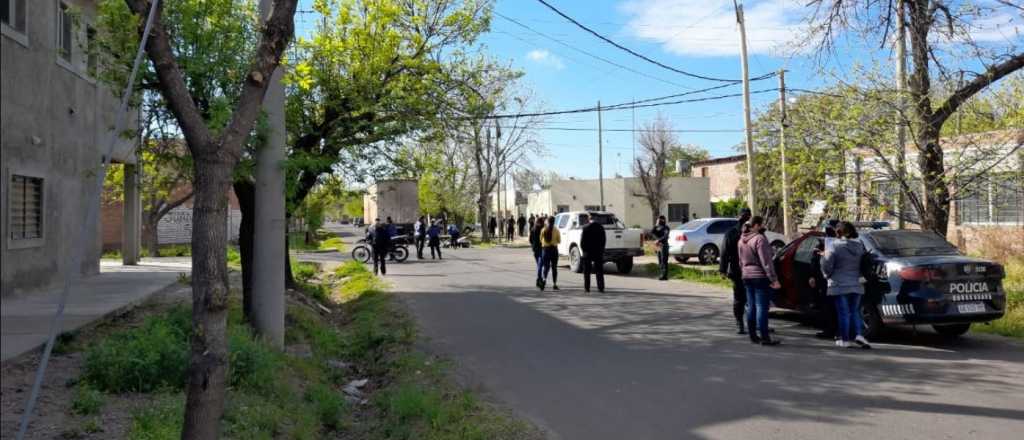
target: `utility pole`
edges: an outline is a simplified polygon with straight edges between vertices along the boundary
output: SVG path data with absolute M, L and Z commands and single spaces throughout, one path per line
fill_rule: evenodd
M 598 151 L 599 173 L 599 182 L 600 204 L 601 210 L 605 210 L 604 199 L 603 176 L 603 151 L 602 126 L 601 105 L 599 100 L 597 104 L 598 126 Z
M 788 239 L 792 237 L 789 208 L 788 183 L 785 138 L 785 129 L 787 124 L 786 101 L 786 93 L 784 76 L 785 70 L 780 68 L 779 72 L 780 114 L 779 142 L 781 155 L 782 204 L 783 218 L 783 235 Z
M 734 0 L 734 4 L 740 37 L 741 49 L 741 62 L 743 86 L 743 104 L 745 128 L 745 147 L 747 171 L 748 189 L 748 193 L 747 200 L 750 210 L 755 213 L 757 212 L 756 203 L 756 194 L 754 154 L 754 149 L 752 139 L 752 134 L 750 110 L 750 92 L 747 53 L 747 48 L 745 31 L 743 7 Z
M 285 305 L 285 244 L 287 239 L 285 229 L 285 192 L 283 163 L 285 159 L 285 146 L 286 140 L 284 106 L 284 89 L 281 81 L 283 69 L 279 66 L 274 72 L 263 100 L 263 109 L 266 114 L 270 131 L 265 144 L 259 147 L 256 154 L 255 185 L 255 232 L 253 266 L 253 324 L 257 333 L 275 347 L 281 349 L 284 343 Z M 272 0 L 260 0 L 260 20 L 265 21 L 272 12 Z
M 904 189 L 903 184 L 906 174 L 906 152 L 905 148 L 906 132 L 904 121 L 906 81 L 906 36 L 903 0 L 897 0 L 897 45 L 896 49 L 897 63 L 896 67 L 897 85 L 897 141 L 897 184 L 899 185 L 896 196 L 897 228 L 905 229 L 904 210 Z

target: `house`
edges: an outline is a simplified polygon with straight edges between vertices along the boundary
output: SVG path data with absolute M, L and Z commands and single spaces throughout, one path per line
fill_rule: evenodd
M 602 210 L 600 192 L 600 182 L 596 179 L 581 180 L 570 179 L 554 181 L 550 187 L 528 194 L 527 214 L 552 214 L 561 212 L 583 210 Z M 695 217 L 707 217 L 711 215 L 708 179 L 688 177 L 666 177 L 666 184 L 668 196 L 658 211 L 665 216 L 671 224 L 680 224 Z M 635 177 L 618 177 L 611 179 L 604 179 L 604 210 L 612 212 L 629 227 L 648 227 L 653 224 L 652 214 L 640 179 Z
M 94 183 L 105 153 L 112 142 L 116 142 L 111 159 L 129 165 L 124 189 L 130 203 L 123 214 L 128 245 L 124 253 L 131 264 L 138 255 L 139 213 L 138 191 L 132 140 L 116 136 L 113 130 L 119 106 L 117 97 L 96 79 L 97 59 L 86 49 L 94 45 L 96 0 L 10 0 L 0 4 L 0 90 L 0 145 L 1 149 L 0 205 L 5 212 L 0 225 L 2 268 L 1 295 L 8 296 L 56 287 L 66 275 L 98 274 L 101 242 L 98 219 L 101 188 Z M 80 265 L 69 268 L 66 256 L 81 250 L 85 253 Z M 129 110 L 125 127 L 137 126 L 136 110 Z M 95 224 L 96 228 L 81 238 L 82 224 Z M 85 218 L 92 211 L 94 218 Z
M 950 208 L 947 238 L 963 250 L 971 253 L 980 245 L 978 236 L 987 232 L 1021 231 L 1024 226 L 1024 129 L 1009 129 L 944 138 L 939 140 L 944 152 L 944 164 L 951 181 L 949 191 L 953 199 Z M 898 212 L 895 201 L 898 185 L 876 154 L 867 149 L 853 151 L 851 160 L 847 160 L 847 171 L 854 179 L 846 195 L 848 207 L 865 219 L 896 220 Z M 915 186 L 917 195 L 925 192 L 917 164 L 918 151 L 913 145 L 907 145 L 906 152 L 907 174 L 911 185 Z M 919 218 L 908 202 L 903 217 L 909 227 L 919 227 Z
M 383 221 L 390 216 L 395 223 L 409 224 L 414 223 L 419 216 L 418 181 L 414 179 L 389 179 L 378 181 L 369 187 L 364 197 L 363 210 L 363 218 L 366 224 L 372 224 L 378 217 Z
M 520 215 L 527 216 L 527 194 L 512 187 L 503 187 L 499 190 L 494 191 L 489 194 L 490 202 L 490 216 L 497 218 L 505 218 L 509 216 L 516 217 Z
M 745 162 L 746 154 L 709 159 L 692 163 L 691 168 L 691 176 L 709 179 L 710 202 L 716 202 L 740 197 L 743 174 L 741 167 Z

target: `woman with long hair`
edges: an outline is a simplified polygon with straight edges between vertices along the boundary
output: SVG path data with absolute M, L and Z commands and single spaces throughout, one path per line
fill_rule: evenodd
M 540 239 L 542 250 L 542 276 L 538 286 L 542 292 L 545 288 L 549 270 L 551 274 L 552 284 L 553 290 L 559 290 L 557 283 L 558 246 L 560 242 L 560 234 L 558 230 L 555 226 L 555 217 L 547 217 L 546 221 L 546 225 L 540 232 Z
M 536 217 L 530 226 L 529 240 L 533 256 L 533 260 L 536 266 L 536 280 L 535 284 L 538 289 L 541 288 L 543 269 L 542 247 L 540 239 L 540 235 L 545 225 L 544 220 L 540 217 Z
M 772 259 L 774 252 L 767 239 L 764 235 L 765 230 L 763 216 L 754 216 L 746 224 L 738 245 L 738 254 L 741 267 L 741 275 L 747 295 L 747 322 L 751 342 L 769 346 L 779 345 L 780 341 L 771 337 L 768 320 L 768 313 L 773 292 L 781 288 L 778 278 L 775 272 Z

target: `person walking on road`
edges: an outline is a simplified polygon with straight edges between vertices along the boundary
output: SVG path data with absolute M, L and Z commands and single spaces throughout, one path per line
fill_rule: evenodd
M 554 217 L 548 217 L 546 221 L 546 225 L 540 233 L 540 238 L 542 249 L 543 271 L 539 287 L 542 292 L 545 288 L 549 271 L 551 275 L 553 290 L 559 290 L 557 283 L 558 246 L 560 243 L 560 233 L 554 224 Z
M 727 278 L 732 282 L 733 298 L 733 313 L 738 330 L 738 334 L 746 334 L 744 326 L 744 318 L 746 303 L 746 291 L 743 284 L 741 267 L 739 261 L 738 246 L 744 224 L 751 219 L 751 210 L 744 207 L 740 212 L 737 225 L 725 233 L 722 254 L 719 260 L 719 271 L 722 276 Z
M 490 236 L 494 238 L 497 238 L 497 226 L 498 228 L 497 220 L 495 217 L 491 217 L 489 221 L 488 226 L 490 232 Z
M 427 232 L 430 250 L 432 259 L 435 259 L 435 251 L 437 259 L 442 259 L 440 242 L 441 228 L 439 222 L 434 222 L 430 227 Z
M 540 235 L 545 225 L 543 219 L 537 217 L 531 225 L 529 240 L 534 259 L 536 266 L 536 287 L 541 288 L 543 276 L 543 268 L 542 247 Z
M 845 348 L 855 344 L 863 348 L 870 348 L 870 344 L 862 334 L 863 324 L 860 313 L 860 305 L 864 290 L 864 286 L 860 283 L 862 260 L 867 252 L 864 246 L 859 240 L 855 227 L 850 222 L 839 222 L 836 232 L 839 237 L 826 244 L 822 255 L 821 268 L 827 280 L 828 296 L 834 299 L 840 338 L 836 342 L 837 346 Z
M 667 225 L 665 215 L 658 216 L 657 222 L 651 232 L 652 236 L 656 239 L 657 252 L 659 268 L 661 273 L 659 280 L 668 280 L 668 275 L 669 241 L 670 230 Z
M 378 217 L 375 221 L 371 236 L 371 242 L 374 264 L 374 275 L 386 275 L 386 264 L 387 256 L 391 248 L 391 237 L 388 226 L 384 224 L 383 225 Z
M 764 219 L 760 216 L 754 216 L 748 223 L 740 239 L 738 250 L 742 279 L 747 295 L 747 322 L 751 342 L 769 346 L 778 345 L 780 341 L 771 337 L 768 320 L 768 313 L 773 292 L 781 287 L 772 260 L 774 252 L 765 235 Z
M 428 226 L 425 220 L 425 217 L 421 216 L 414 225 L 414 235 L 417 258 L 421 260 L 424 259 L 423 250 L 426 239 L 426 230 Z
M 604 262 L 604 252 L 606 244 L 606 236 L 604 228 L 600 223 L 594 222 L 590 215 L 584 213 L 585 221 L 588 223 L 583 228 L 581 234 L 580 246 L 582 253 L 581 257 L 582 259 L 584 278 L 584 291 L 590 293 L 590 279 L 591 271 L 595 273 L 597 287 L 598 291 L 603 293 L 605 288 L 603 268 Z

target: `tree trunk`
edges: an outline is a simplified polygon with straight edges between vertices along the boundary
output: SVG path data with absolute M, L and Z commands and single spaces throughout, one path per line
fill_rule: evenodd
M 232 162 L 225 158 L 217 156 L 195 161 L 195 198 L 193 210 L 192 257 L 193 276 L 192 283 L 192 327 L 185 416 L 182 439 L 214 439 L 219 437 L 220 418 L 223 414 L 226 388 L 227 355 L 226 324 L 229 289 L 226 262 L 228 200 L 226 195 L 231 183 Z
M 253 253 L 255 226 L 255 187 L 252 181 L 245 179 L 243 180 L 236 180 L 233 184 L 234 191 L 238 200 L 241 213 L 241 221 L 239 229 L 239 251 L 241 259 L 242 277 L 243 316 L 246 322 L 252 322 L 253 304 L 252 292 L 253 288 L 252 282 L 253 274 Z
M 931 230 L 943 236 L 947 234 L 949 214 L 950 198 L 948 184 L 945 178 L 943 152 L 939 145 L 939 128 L 926 125 L 921 128 L 920 140 L 923 144 L 919 157 L 919 167 L 922 173 L 925 208 L 921 216 L 921 225 L 923 229 Z
M 481 240 L 486 242 L 491 239 L 490 235 L 489 220 L 487 213 L 487 209 L 482 203 L 478 203 L 477 208 L 477 216 L 480 220 L 481 230 Z
M 288 289 L 296 289 L 298 286 L 294 278 L 291 266 L 289 239 L 289 230 L 290 216 L 286 215 L 285 230 L 285 250 L 284 254 L 285 262 L 285 287 Z
M 145 215 L 146 219 L 144 222 L 142 229 L 142 236 L 143 244 L 147 251 L 150 257 L 159 257 L 159 243 L 158 226 L 160 218 L 153 219 L 153 215 Z

